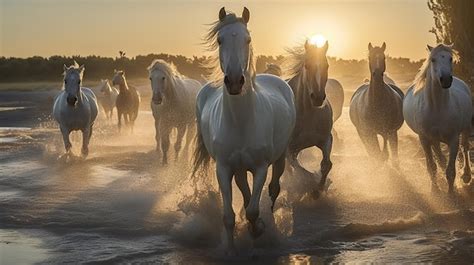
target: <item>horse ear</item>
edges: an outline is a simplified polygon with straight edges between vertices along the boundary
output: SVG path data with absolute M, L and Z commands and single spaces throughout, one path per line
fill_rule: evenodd
M 384 42 L 383 41 L 382 47 L 381 47 L 384 52 L 386 48 L 386 43 Z
M 324 52 L 326 53 L 327 52 L 329 47 L 328 42 L 326 39 L 324 46 L 323 47 Z
M 429 45 L 427 45 L 427 48 L 430 53 L 433 49 L 433 47 Z
M 85 69 L 85 66 L 83 65 L 82 64 L 79 68 L 80 72 L 83 73 Z
M 222 7 L 219 12 L 219 19 L 221 22 L 225 19 L 226 15 L 226 12 L 224 7 Z
M 245 24 L 247 24 L 249 22 L 250 14 L 249 10 L 245 7 L 244 7 L 242 15 L 242 18 Z
M 116 68 L 115 70 L 114 68 L 114 74 L 118 73 L 117 72 Z
M 306 40 L 304 46 L 305 50 L 308 50 L 310 47 L 310 45 L 307 39 Z
M 373 49 L 373 47 L 371 43 L 372 42 L 369 42 L 368 47 L 368 49 L 369 51 Z
M 65 63 L 63 66 L 63 70 L 66 71 L 68 68 Z

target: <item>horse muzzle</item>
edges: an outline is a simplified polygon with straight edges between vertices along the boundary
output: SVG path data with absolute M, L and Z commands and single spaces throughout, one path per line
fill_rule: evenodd
M 315 107 L 321 107 L 323 104 L 326 98 L 326 96 L 325 94 L 321 96 L 316 96 L 315 93 L 311 93 L 310 96 L 310 101 L 312 106 Z
M 163 100 L 162 97 L 152 97 L 152 102 L 157 105 L 163 104 L 162 103 Z
M 238 76 L 237 78 L 233 78 L 228 75 L 227 74 L 224 78 L 224 83 L 230 95 L 238 95 L 242 93 L 244 82 L 245 84 L 245 77 L 242 75 Z
M 66 100 L 68 105 L 73 106 L 75 106 L 77 102 L 77 97 L 73 96 L 68 96 Z
M 442 88 L 447 89 L 451 87 L 453 80 L 453 79 L 452 75 L 444 75 L 446 76 L 441 76 L 440 79 L 440 83 L 442 87 Z

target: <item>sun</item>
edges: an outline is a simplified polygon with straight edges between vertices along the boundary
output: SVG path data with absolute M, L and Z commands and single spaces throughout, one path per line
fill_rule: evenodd
M 319 48 L 322 47 L 323 47 L 327 40 L 324 36 L 320 34 L 317 34 L 313 36 L 309 39 L 310 44 L 315 45 Z

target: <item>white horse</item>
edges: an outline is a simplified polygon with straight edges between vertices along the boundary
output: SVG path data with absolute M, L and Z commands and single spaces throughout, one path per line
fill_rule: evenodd
M 111 87 L 108 79 L 103 79 L 105 80 L 101 80 L 101 84 L 99 85 L 100 89 L 100 93 L 103 95 L 99 98 L 100 103 L 103 108 L 106 115 L 107 119 L 112 119 L 113 113 L 113 109 L 115 108 L 116 104 L 116 100 L 119 93 L 119 92 L 115 87 Z
M 66 151 L 66 158 L 71 155 L 71 149 L 72 145 L 69 138 L 69 134 L 73 131 L 78 130 L 82 131 L 83 136 L 83 140 L 81 153 L 84 158 L 89 154 L 88 146 L 92 133 L 93 125 L 98 113 L 97 99 L 91 89 L 81 86 L 84 69 L 84 65 L 80 66 L 75 61 L 74 64 L 68 67 L 64 64 L 64 90 L 62 90 L 55 100 L 53 108 L 53 117 L 58 122 L 63 138 Z
M 339 119 L 342 114 L 345 94 L 344 96 L 344 90 L 341 83 L 337 80 L 333 78 L 328 78 L 325 88 L 326 95 L 329 102 L 331 106 L 333 113 L 333 122 L 337 121 Z
M 186 147 L 188 147 L 192 139 L 195 123 L 195 110 L 196 96 L 201 86 L 199 82 L 195 80 L 185 78 L 179 74 L 173 65 L 169 64 L 162 60 L 158 59 L 153 61 L 148 68 L 152 91 L 151 107 L 155 122 L 157 149 L 159 151 L 159 145 L 161 140 L 161 149 L 163 156 L 162 160 L 163 164 L 167 164 L 167 154 L 170 143 L 170 133 L 173 128 L 177 128 L 177 139 L 174 147 L 176 159 L 180 150 L 185 132 L 187 136 Z
M 469 152 L 469 139 L 471 128 L 472 105 L 470 88 L 463 81 L 452 75 L 452 62 L 457 59 L 457 53 L 449 46 L 440 44 L 435 47 L 428 46 L 430 54 L 421 68 L 413 85 L 409 88 L 403 104 L 403 112 L 405 120 L 410 128 L 418 135 L 426 157 L 426 165 L 431 178 L 433 190 L 437 190 L 436 173 L 437 167 L 433 158 L 432 148 L 439 158 L 441 167 L 445 166 L 445 159 L 439 148 L 440 142 L 446 143 L 449 147 L 449 159 L 446 171 L 446 176 L 450 193 L 454 193 L 455 163 L 459 148 L 459 139 L 461 134 L 464 159 L 464 172 L 462 178 L 465 183 L 469 183 L 471 175 Z
M 272 202 L 272 211 L 280 190 L 279 180 L 284 170 L 286 151 L 295 122 L 295 109 L 292 92 L 288 84 L 278 77 L 266 74 L 256 75 L 250 35 L 247 26 L 249 19 L 249 11 L 245 7 L 241 19 L 231 13 L 227 15 L 225 9 L 221 8 L 218 21 L 214 23 L 206 37 L 211 49 L 218 50 L 219 56 L 215 58 L 215 69 L 219 77 L 202 88 L 198 95 L 196 112 L 198 125 L 196 150 L 194 156 L 194 171 L 207 164 L 211 156 L 216 162 L 216 171 L 224 208 L 224 223 L 229 254 L 234 254 L 234 244 L 233 237 L 235 222 L 235 214 L 232 207 L 232 180 L 235 175 L 237 184 L 243 196 L 247 219 L 250 225 L 249 230 L 254 238 L 262 234 L 265 226 L 259 216 L 259 204 L 262 191 L 267 175 L 268 167 L 272 164 L 272 179 L 269 185 L 269 192 Z M 247 179 L 247 170 L 253 174 L 253 187 L 251 193 Z

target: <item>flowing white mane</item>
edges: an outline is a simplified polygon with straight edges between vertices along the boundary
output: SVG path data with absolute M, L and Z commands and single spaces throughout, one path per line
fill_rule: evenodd
M 203 39 L 203 43 L 212 54 L 208 59 L 203 66 L 208 69 L 209 69 L 209 73 L 206 77 L 212 84 L 218 87 L 222 85 L 224 77 L 220 67 L 218 50 L 219 46 L 217 42 L 217 34 L 224 26 L 236 23 L 241 23 L 245 24 L 242 18 L 237 17 L 234 13 L 228 13 L 222 21 L 218 20 L 210 24 L 211 27 L 206 34 Z M 254 55 L 253 51 L 252 44 L 250 44 L 249 51 L 249 68 L 248 70 L 251 77 L 252 82 L 254 82 L 256 70 L 254 60 Z
M 433 59 L 439 52 L 444 51 L 450 52 L 453 58 L 453 62 L 455 62 L 459 61 L 459 57 L 458 52 L 451 47 L 447 45 L 443 44 L 438 44 L 437 46 L 433 48 L 428 57 L 424 62 L 416 76 L 414 80 L 414 92 L 416 93 L 423 89 L 429 76 L 429 70 L 431 66 L 432 57 Z

